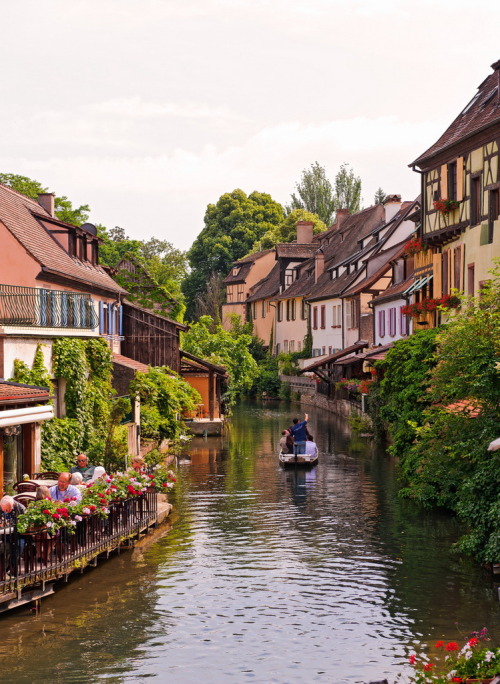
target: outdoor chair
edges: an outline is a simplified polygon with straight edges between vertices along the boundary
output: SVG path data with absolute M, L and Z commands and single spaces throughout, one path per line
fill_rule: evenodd
M 25 506 L 27 506 L 36 499 L 36 494 L 33 492 L 22 492 L 24 493 L 17 494 L 13 496 L 14 500 Z
M 29 481 L 22 481 L 13 485 L 13 487 L 18 493 L 31 492 L 36 492 L 38 487 L 37 483 Z
M 47 471 L 43 472 L 37 473 L 32 476 L 33 479 L 38 479 L 57 480 L 58 478 L 60 473 L 53 471 Z

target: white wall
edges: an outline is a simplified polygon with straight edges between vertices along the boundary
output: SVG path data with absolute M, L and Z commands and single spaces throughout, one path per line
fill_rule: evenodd
M 278 344 L 280 353 L 286 351 L 290 351 L 290 342 L 293 342 L 293 351 L 300 351 L 303 347 L 304 338 L 307 333 L 307 320 L 301 319 L 301 298 L 295 298 L 295 320 L 286 321 L 286 301 L 282 302 L 282 321 L 277 321 L 277 313 L 275 313 L 275 334 L 274 339 L 275 351 Z M 285 342 L 286 340 L 288 349 L 285 349 Z
M 403 298 L 379 304 L 374 306 L 375 326 L 375 344 L 386 345 L 398 339 L 405 337 L 405 317 L 401 318 L 401 307 L 405 306 L 407 302 Z M 396 308 L 396 328 L 394 336 L 390 334 L 389 315 L 389 310 Z M 385 331 L 380 329 L 380 321 L 379 312 L 383 312 L 385 319 Z M 411 332 L 411 318 L 410 320 L 410 334 Z
M 312 340 L 313 338 L 312 346 L 313 350 L 321 349 L 320 354 L 316 351 L 314 356 L 323 355 L 323 347 L 325 348 L 324 352 L 326 355 L 342 349 L 342 300 L 338 298 L 331 298 L 333 299 L 322 300 L 315 302 L 311 302 L 310 309 Z M 313 324 L 313 308 L 317 306 L 318 314 L 318 329 L 314 330 L 312 326 Z M 340 307 L 340 321 L 336 320 L 337 327 L 333 327 L 334 319 L 333 307 Z M 325 328 L 321 329 L 321 307 L 325 305 Z

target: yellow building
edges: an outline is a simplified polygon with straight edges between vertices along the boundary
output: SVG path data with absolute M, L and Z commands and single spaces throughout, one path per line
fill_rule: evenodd
M 493 265 L 493 259 L 500 256 L 500 186 L 499 163 L 500 119 L 500 60 L 492 65 L 493 72 L 485 79 L 472 99 L 435 144 L 413 162 L 410 166 L 422 175 L 422 220 L 420 230 L 422 250 L 415 255 L 415 286 L 412 293 L 416 303 L 428 299 L 440 299 L 456 290 L 467 295 L 477 295 L 483 283 L 491 277 L 489 271 Z M 424 315 L 430 326 L 438 323 L 439 313 L 431 312 Z

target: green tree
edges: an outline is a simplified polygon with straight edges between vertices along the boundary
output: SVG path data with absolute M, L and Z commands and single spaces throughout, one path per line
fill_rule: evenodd
M 98 235 L 103 241 L 99 248 L 99 262 L 114 269 L 126 254 L 134 254 L 140 257 L 141 249 L 141 242 L 138 240 L 133 240 L 127 237 L 123 228 L 116 226 L 115 228 L 109 229 L 99 224 L 96 226 Z
M 82 205 L 78 207 L 73 207 L 71 201 L 65 196 L 55 196 L 55 216 L 60 220 L 70 224 L 80 226 L 88 220 L 90 210 L 88 205 Z M 0 182 L 16 191 L 29 197 L 34 200 L 38 200 L 38 194 L 50 192 L 49 190 L 37 181 L 21 175 L 5 173 L 0 173 Z
M 360 177 L 355 176 L 354 171 L 344 162 L 341 166 L 335 178 L 335 209 L 348 208 L 350 215 L 360 210 L 361 194 L 361 181 Z
M 302 209 L 317 215 L 324 224 L 331 225 L 335 211 L 339 207 L 336 203 L 335 192 L 330 180 L 327 178 L 325 169 L 316 160 L 310 167 L 302 171 L 301 180 L 295 186 L 297 193 L 291 193 L 291 201 L 287 209 L 289 213 L 298 209 Z
M 374 204 L 382 204 L 384 201 L 386 197 L 386 193 L 383 191 L 381 187 L 379 187 L 375 194 L 374 199 Z
M 237 397 L 250 390 L 258 373 L 258 366 L 249 349 L 253 342 L 252 336 L 245 332 L 234 331 L 232 332 L 224 330 L 221 325 L 215 325 L 213 319 L 209 316 L 202 316 L 199 321 L 191 325 L 189 330 L 184 334 L 183 343 L 184 350 L 226 368 L 229 377 L 227 394 L 224 399 L 229 406 L 235 403 Z
M 289 243 L 297 239 L 296 225 L 298 221 L 311 221 L 313 224 L 313 232 L 316 234 L 326 231 L 327 227 L 318 216 L 304 209 L 293 209 L 287 216 L 280 225 L 267 232 L 261 239 L 254 244 L 253 251 L 258 251 L 271 248 L 280 243 Z
M 254 243 L 260 239 L 267 232 L 281 223 L 283 219 L 283 208 L 267 194 L 255 191 L 248 195 L 241 190 L 237 189 L 220 197 L 216 204 L 208 205 L 204 220 L 205 225 L 188 252 L 188 260 L 191 270 L 183 282 L 183 290 L 186 297 L 188 318 L 193 318 L 196 299 L 198 295 L 206 292 L 206 285 L 212 273 L 227 274 L 233 261 L 237 260 L 250 252 Z

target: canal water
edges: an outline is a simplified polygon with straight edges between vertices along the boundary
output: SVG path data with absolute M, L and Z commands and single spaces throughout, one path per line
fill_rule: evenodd
M 450 515 L 425 512 L 398 498 L 394 463 L 367 438 L 352 436 L 345 422 L 331 415 L 311 411 L 310 427 L 320 448 L 320 464 L 309 472 L 282 471 L 277 462 L 277 445 L 281 432 L 298 409 L 280 405 L 240 405 L 224 438 L 195 439 L 178 463 L 179 483 L 172 500 L 175 507 L 171 529 L 131 552 L 123 553 L 75 578 L 43 602 L 39 616 L 24 610 L 0 617 L 0 670 L 2 681 L 20 683 L 140 682 L 146 679 L 175 684 L 257 684 L 357 683 L 387 677 L 392 684 L 400 673 L 408 672 L 407 658 L 410 652 L 430 651 L 438 638 L 459 641 L 471 631 L 487 627 L 496 638 L 500 635 L 500 608 L 489 573 L 449 551 L 460 530 Z

